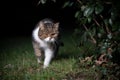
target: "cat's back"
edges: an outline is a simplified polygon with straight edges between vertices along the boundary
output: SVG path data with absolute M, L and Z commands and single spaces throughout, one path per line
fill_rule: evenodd
M 49 18 L 44 18 L 46 19 L 43 19 L 39 22 L 43 22 L 45 25 L 45 23 L 49 23 L 53 24 L 54 22 L 54 20 Z

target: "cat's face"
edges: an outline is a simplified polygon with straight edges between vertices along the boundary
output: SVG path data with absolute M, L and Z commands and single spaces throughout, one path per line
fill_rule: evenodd
M 52 23 L 54 24 L 48 23 L 42 23 L 42 21 L 39 25 L 39 29 L 40 27 L 38 35 L 40 39 L 41 39 L 47 42 L 55 42 L 53 41 L 57 40 L 59 33 L 59 23 Z

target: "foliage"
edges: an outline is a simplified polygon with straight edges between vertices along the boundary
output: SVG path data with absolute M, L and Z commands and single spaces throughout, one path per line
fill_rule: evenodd
M 42 4 L 48 3 L 46 2 L 49 0 L 39 0 L 37 5 Z M 56 2 L 56 0 L 55 0 L 51 0 L 49 1 Z
M 93 51 L 96 58 L 94 59 L 96 59 L 95 63 L 96 65 L 101 67 L 101 69 L 98 69 L 101 71 L 102 75 L 109 75 L 109 78 L 108 76 L 104 77 L 101 77 L 101 79 L 112 80 L 116 79 L 116 80 L 120 78 L 115 76 L 117 75 L 113 74 L 111 75 L 115 77 L 113 78 L 111 78 L 110 73 L 111 73 L 116 69 L 112 69 L 108 68 L 111 67 L 115 64 L 118 64 L 120 63 L 120 59 L 118 59 L 118 57 L 120 54 L 119 47 L 120 49 L 120 37 L 119 39 L 120 31 L 120 26 L 119 21 L 120 15 L 118 14 L 118 10 L 119 10 L 117 6 L 111 0 L 104 1 L 96 0 L 78 0 L 74 1 L 68 0 L 64 5 L 64 7 L 73 7 L 75 6 L 78 10 L 76 12 L 75 17 L 79 26 L 75 30 L 75 36 L 77 36 L 78 37 L 77 35 L 82 33 L 81 37 L 80 35 L 79 38 L 81 39 L 76 39 L 78 43 L 76 44 L 80 45 L 81 43 L 84 44 L 89 43 L 93 43 L 95 46 Z M 100 66 L 104 64 L 108 66 L 106 67 Z M 118 70 L 118 73 L 116 72 L 119 76 L 120 74 L 120 70 Z M 81 33 L 81 30 L 85 30 L 83 31 Z M 72 6 L 70 5 L 73 4 Z M 116 65 L 118 66 L 120 65 Z M 116 8 L 117 7 L 117 10 Z

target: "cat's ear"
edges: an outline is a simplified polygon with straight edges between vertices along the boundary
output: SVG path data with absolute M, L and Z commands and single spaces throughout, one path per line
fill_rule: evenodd
M 44 30 L 44 23 L 42 22 L 39 23 L 39 28 L 42 30 Z
M 59 27 L 59 22 L 58 22 L 54 24 L 54 26 L 57 30 Z

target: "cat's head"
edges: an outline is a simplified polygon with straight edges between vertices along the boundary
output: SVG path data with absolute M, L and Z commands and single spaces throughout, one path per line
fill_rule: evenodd
M 57 39 L 59 35 L 59 22 L 55 23 L 52 23 L 54 22 L 47 20 L 49 21 L 41 21 L 39 24 L 39 30 L 38 34 L 39 38 L 47 42 L 55 42 Z

